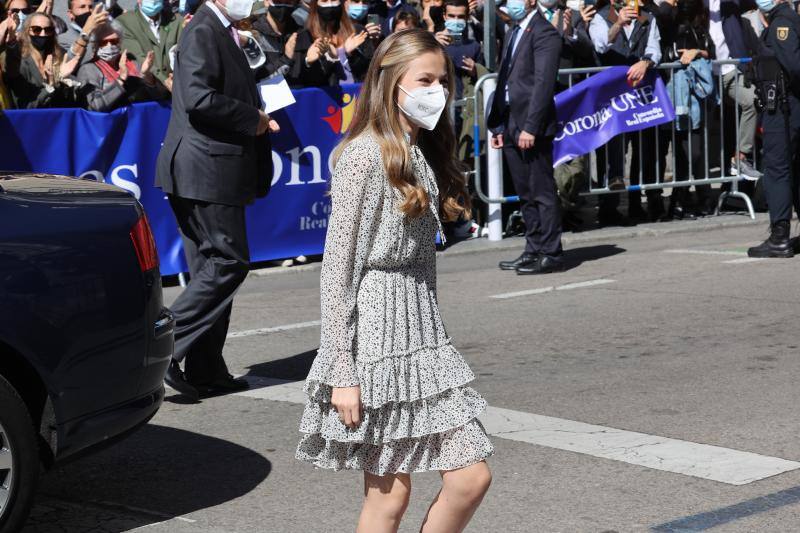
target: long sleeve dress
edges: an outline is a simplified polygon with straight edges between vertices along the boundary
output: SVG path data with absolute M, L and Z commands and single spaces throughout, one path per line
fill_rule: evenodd
M 361 469 L 377 475 L 456 469 L 479 462 L 493 453 L 493 447 L 477 417 L 487 402 L 468 384 L 475 376 L 451 343 L 440 316 L 436 295 L 435 236 L 438 228 L 438 190 L 433 173 L 418 146 L 410 146 L 414 174 L 429 193 L 431 209 L 418 218 L 407 217 L 397 209 L 402 195 L 391 186 L 385 174 L 379 144 L 367 134 L 348 143 L 339 160 L 332 176 L 332 204 L 321 274 L 321 298 L 322 326 L 320 347 L 305 384 L 307 399 L 300 425 L 302 436 L 295 456 L 318 467 L 333 469 Z M 363 410 L 362 423 L 356 428 L 345 427 L 331 403 L 332 388 L 359 385 Z

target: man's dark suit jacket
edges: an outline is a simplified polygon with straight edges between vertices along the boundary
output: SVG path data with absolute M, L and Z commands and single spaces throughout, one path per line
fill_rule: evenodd
M 524 33 L 520 38 L 515 54 L 508 69 L 502 62 L 498 80 L 498 87 L 494 95 L 486 126 L 494 133 L 503 133 L 506 141 L 515 143 L 521 132 L 525 131 L 537 137 L 556 135 L 556 118 L 554 100 L 553 100 L 562 44 L 562 39 L 558 31 L 537 11 L 530 21 L 527 27 L 520 30 Z M 512 31 L 507 31 L 501 59 L 505 58 L 509 46 L 514 45 L 510 41 Z M 505 103 L 505 95 L 502 88 L 507 83 L 509 95 L 509 103 Z
M 165 141 L 158 158 L 156 184 L 165 192 L 183 198 L 237 206 L 249 204 L 257 197 L 266 196 L 271 180 L 271 150 L 268 135 L 256 136 L 259 119 L 258 109 L 261 104 L 254 77 L 244 54 L 237 46 L 229 31 L 207 5 L 202 5 L 183 33 L 176 53 L 173 89 L 172 112 Z

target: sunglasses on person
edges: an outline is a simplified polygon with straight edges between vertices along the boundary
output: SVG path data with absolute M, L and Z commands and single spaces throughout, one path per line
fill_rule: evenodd
M 17 14 L 21 13 L 27 15 L 29 15 L 36 11 L 33 7 L 29 7 L 27 8 L 12 8 L 8 11 L 12 14 Z
M 99 47 L 103 47 L 107 45 L 119 45 L 120 41 L 120 39 L 115 37 L 116 38 L 106 38 L 99 41 Z
M 41 26 L 35 25 L 30 27 L 30 33 L 33 35 L 52 35 L 56 32 L 53 26 L 47 26 L 43 27 Z

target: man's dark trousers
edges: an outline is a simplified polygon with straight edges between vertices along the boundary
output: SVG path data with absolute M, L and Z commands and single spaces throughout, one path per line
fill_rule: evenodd
M 764 173 L 764 189 L 770 215 L 770 222 L 774 223 L 781 220 L 791 220 L 793 203 L 797 209 L 798 200 L 797 181 L 800 176 L 793 175 L 792 170 L 793 161 L 790 156 L 796 157 L 800 146 L 800 98 L 790 95 L 789 135 L 786 131 L 786 119 L 781 109 L 773 113 L 765 112 L 762 115 L 764 156 L 763 155 Z M 793 170 L 797 171 L 796 164 Z
M 233 299 L 238 288 L 245 278 L 249 269 L 249 251 L 247 243 L 244 206 L 231 206 L 188 199 L 168 195 L 182 235 L 185 253 L 191 276 L 188 286 L 171 307 L 177 318 L 175 333 L 175 361 L 185 361 L 185 372 L 187 380 L 194 384 L 204 384 L 228 376 L 228 370 L 222 356 L 222 351 L 227 335 Z
M 503 152 L 518 195 L 521 201 L 521 210 L 526 228 L 526 252 L 557 256 L 562 253 L 561 238 L 561 213 L 553 171 L 553 137 L 536 137 L 533 149 L 521 150 L 512 138 L 505 139 Z

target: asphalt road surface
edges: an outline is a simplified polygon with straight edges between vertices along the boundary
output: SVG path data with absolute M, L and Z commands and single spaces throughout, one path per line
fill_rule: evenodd
M 483 242 L 455 246 L 439 258 L 439 297 L 446 326 L 478 377 L 474 385 L 491 404 L 483 420 L 495 444 L 493 485 L 468 532 L 607 532 L 649 531 L 800 532 L 800 420 L 798 416 L 800 259 L 747 261 L 745 248 L 766 238 L 766 224 L 724 228 L 717 219 L 571 237 L 568 247 L 569 271 L 553 275 L 520 277 L 496 268 L 498 260 L 517 256 L 519 240 L 493 247 Z M 150 424 L 119 445 L 46 474 L 26 532 L 303 532 L 352 532 L 360 506 L 361 474 L 321 471 L 294 459 L 302 397 L 298 392 L 319 343 L 319 271 L 313 266 L 248 278 L 237 297 L 225 356 L 233 372 L 247 376 L 254 388 L 248 393 L 214 398 L 190 406 L 170 398 Z M 436 472 L 413 477 L 412 501 L 400 531 L 416 532 L 441 480 Z M 731 216 L 723 223 L 740 224 L 744 217 Z M 166 289 L 170 302 L 181 289 Z

